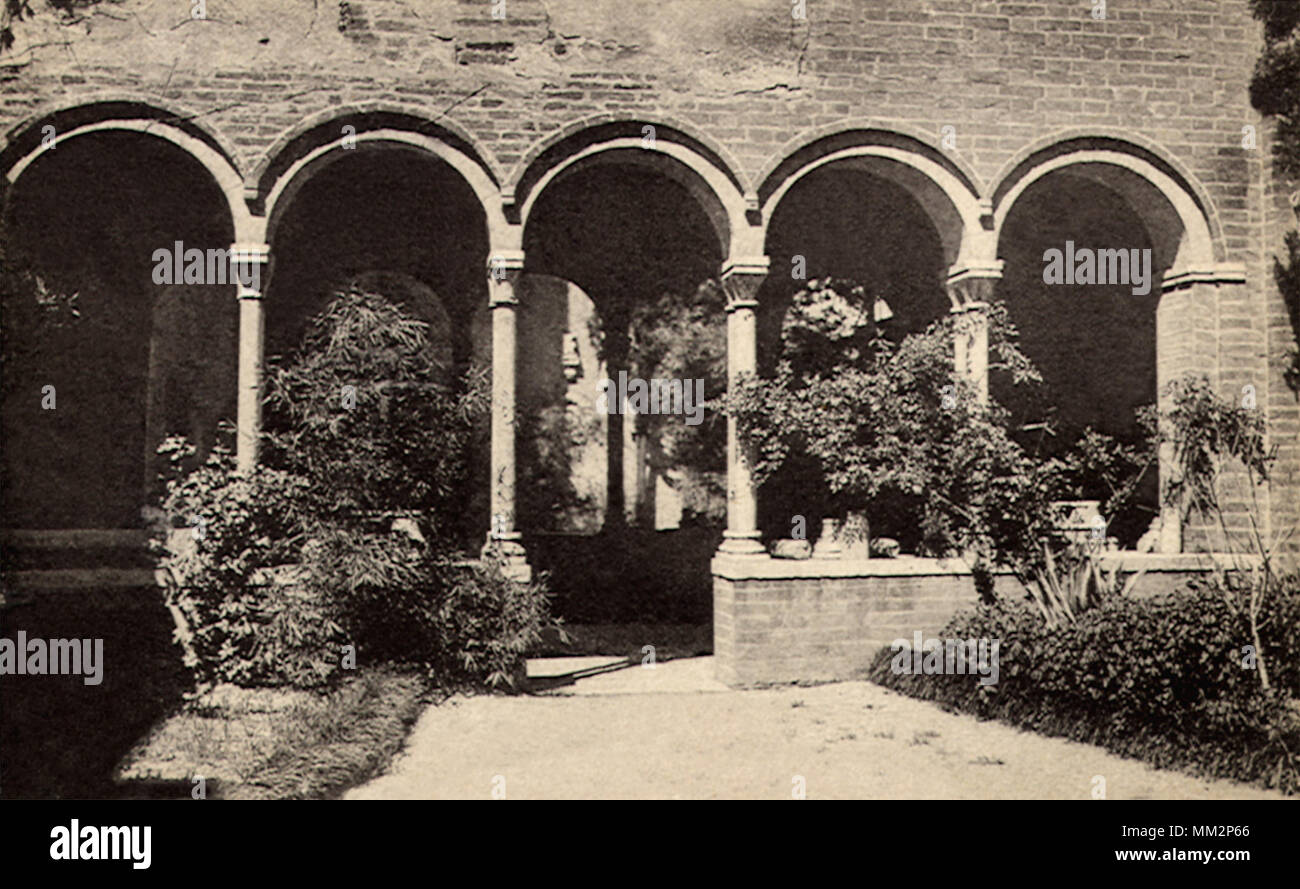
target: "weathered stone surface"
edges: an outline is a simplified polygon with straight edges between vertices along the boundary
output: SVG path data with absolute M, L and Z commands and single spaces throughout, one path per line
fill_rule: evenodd
M 898 541 L 891 538 L 886 538 L 882 537 L 871 540 L 871 552 L 872 556 L 883 558 L 897 558 L 900 553 L 900 545 Z
M 784 539 L 774 542 L 771 554 L 776 558 L 797 559 L 809 559 L 812 554 L 812 548 L 807 540 Z

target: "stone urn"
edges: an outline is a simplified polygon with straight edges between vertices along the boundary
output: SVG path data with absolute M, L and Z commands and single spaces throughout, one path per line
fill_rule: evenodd
M 1084 545 L 1093 544 L 1104 544 L 1107 536 L 1106 531 L 1107 524 L 1100 512 L 1100 500 L 1078 500 L 1076 501 L 1054 501 L 1053 506 L 1060 510 L 1063 517 L 1056 529 L 1070 542 Z
M 843 551 L 840 539 L 840 523 L 838 519 L 830 518 L 823 518 L 820 536 L 812 552 L 812 558 L 841 558 Z

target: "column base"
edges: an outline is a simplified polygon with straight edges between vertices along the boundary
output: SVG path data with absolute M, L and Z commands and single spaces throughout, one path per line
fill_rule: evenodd
M 767 553 L 761 542 L 761 535 L 757 532 L 738 532 L 724 531 L 724 539 L 718 550 L 718 554 L 735 555 L 760 555 L 765 556 Z
M 485 559 L 495 559 L 501 561 L 503 573 L 513 580 L 526 583 L 531 580 L 531 567 L 527 562 L 525 549 L 521 543 L 522 535 L 517 532 L 510 532 L 500 537 L 494 537 L 490 532 L 480 555 Z

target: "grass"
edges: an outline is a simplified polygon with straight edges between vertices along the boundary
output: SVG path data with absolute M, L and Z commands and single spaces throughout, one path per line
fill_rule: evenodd
M 163 783 L 188 795 L 195 775 L 205 777 L 208 798 L 251 799 L 317 799 L 338 797 L 343 791 L 381 773 L 398 752 L 413 722 L 433 697 L 423 674 L 389 667 L 362 668 L 329 693 L 223 687 L 195 701 L 157 727 L 131 756 L 124 777 L 147 785 Z

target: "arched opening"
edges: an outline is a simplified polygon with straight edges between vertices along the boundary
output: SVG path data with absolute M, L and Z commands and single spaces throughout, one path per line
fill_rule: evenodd
M 6 294 L 24 304 L 7 303 L 4 409 L 4 521 L 11 528 L 122 528 L 139 526 L 142 508 L 157 486 L 160 465 L 155 449 L 166 435 L 183 434 L 197 445 L 202 459 L 216 439 L 218 421 L 234 417 L 236 389 L 237 303 L 229 265 L 203 263 L 203 275 L 176 275 L 175 252 L 227 250 L 235 237 L 228 201 L 206 168 L 179 147 L 153 135 L 104 129 L 65 139 L 27 165 L 10 188 L 4 222 L 7 261 L 38 275 L 50 292 L 76 296 L 67 304 L 51 303 L 37 312 L 28 293 Z
M 767 229 L 766 252 L 771 258 L 771 271 L 759 292 L 758 331 L 760 373 L 771 374 L 780 356 L 782 324 L 795 294 L 814 279 L 832 277 L 864 285 L 870 309 L 881 308 L 870 316 L 877 332 L 896 341 L 948 315 L 950 303 L 942 285 L 964 231 L 958 211 L 934 183 L 913 168 L 883 157 L 854 157 L 819 166 L 798 178 L 778 202 Z M 790 537 L 793 516 L 804 516 L 809 535 L 814 537 L 820 516 L 831 516 L 830 497 L 819 467 L 789 465 L 767 481 L 759 497 L 760 528 L 766 538 Z M 872 535 L 894 537 L 907 547 L 912 544 L 913 518 L 884 511 L 873 518 Z
M 388 298 L 428 326 L 429 347 L 458 387 L 485 360 L 483 330 L 476 335 L 475 313 L 486 301 L 487 227 L 484 210 L 475 193 L 456 170 L 433 155 L 410 146 L 373 142 L 331 153 L 311 169 L 310 178 L 283 192 L 289 196 L 275 206 L 269 231 L 273 269 L 265 297 L 266 353 L 269 361 L 291 361 L 310 320 L 327 305 L 332 295 L 354 283 Z M 487 418 L 483 418 L 482 447 L 475 447 L 456 532 L 467 546 L 479 541 L 488 523 Z M 276 418 L 268 415 L 267 428 L 275 428 Z
M 1006 380 L 992 379 L 991 394 L 1012 409 L 1017 426 L 1033 426 L 1020 434 L 1025 445 L 1046 456 L 1060 456 L 1075 445 L 1088 427 L 1135 447 L 1144 437 L 1135 412 L 1158 398 L 1158 310 L 1164 277 L 1188 239 L 1177 211 L 1161 191 L 1137 173 L 1114 164 L 1085 162 L 1058 167 L 1035 179 L 1016 195 L 999 230 L 998 254 L 1006 264 L 997 291 L 1019 331 L 1021 348 L 1041 371 L 1045 384 L 1032 394 L 1010 398 Z M 1108 534 L 1132 549 L 1158 516 L 1158 473 L 1150 472 L 1129 505 L 1111 517 Z M 1106 500 L 1109 492 L 1101 486 L 1081 492 L 1085 499 Z M 1062 276 L 1048 267 L 1056 255 L 1059 250 Z
M 606 618 L 706 621 L 712 589 L 708 561 L 721 538 L 723 503 L 666 519 L 665 499 L 679 496 L 685 473 L 725 477 L 725 420 L 707 410 L 690 434 L 707 443 L 685 463 L 677 463 L 666 440 L 689 419 L 682 409 L 670 416 L 638 414 L 628 404 L 620 414 L 620 380 L 663 371 L 636 364 L 632 334 L 638 312 L 652 305 L 688 303 L 715 278 L 728 245 L 728 212 L 701 176 L 678 161 L 634 148 L 616 147 L 587 156 L 547 178 L 541 191 L 529 196 L 524 221 L 525 273 L 520 291 L 520 521 L 532 562 L 541 568 L 564 564 L 554 577 L 562 606 L 575 621 Z M 523 487 L 540 481 L 552 490 L 568 487 L 603 506 L 597 520 L 556 529 L 549 519 L 565 507 L 530 500 Z M 678 380 L 687 398 L 702 390 L 712 396 L 725 386 L 725 363 L 695 378 Z M 587 591 L 621 589 L 603 613 Z M 709 319 L 725 345 L 725 316 L 720 298 Z M 574 455 L 567 461 L 546 460 L 559 449 Z M 551 371 L 530 368 L 538 360 L 552 363 Z M 601 379 L 613 384 L 602 401 Z M 569 478 L 545 480 L 557 470 Z

